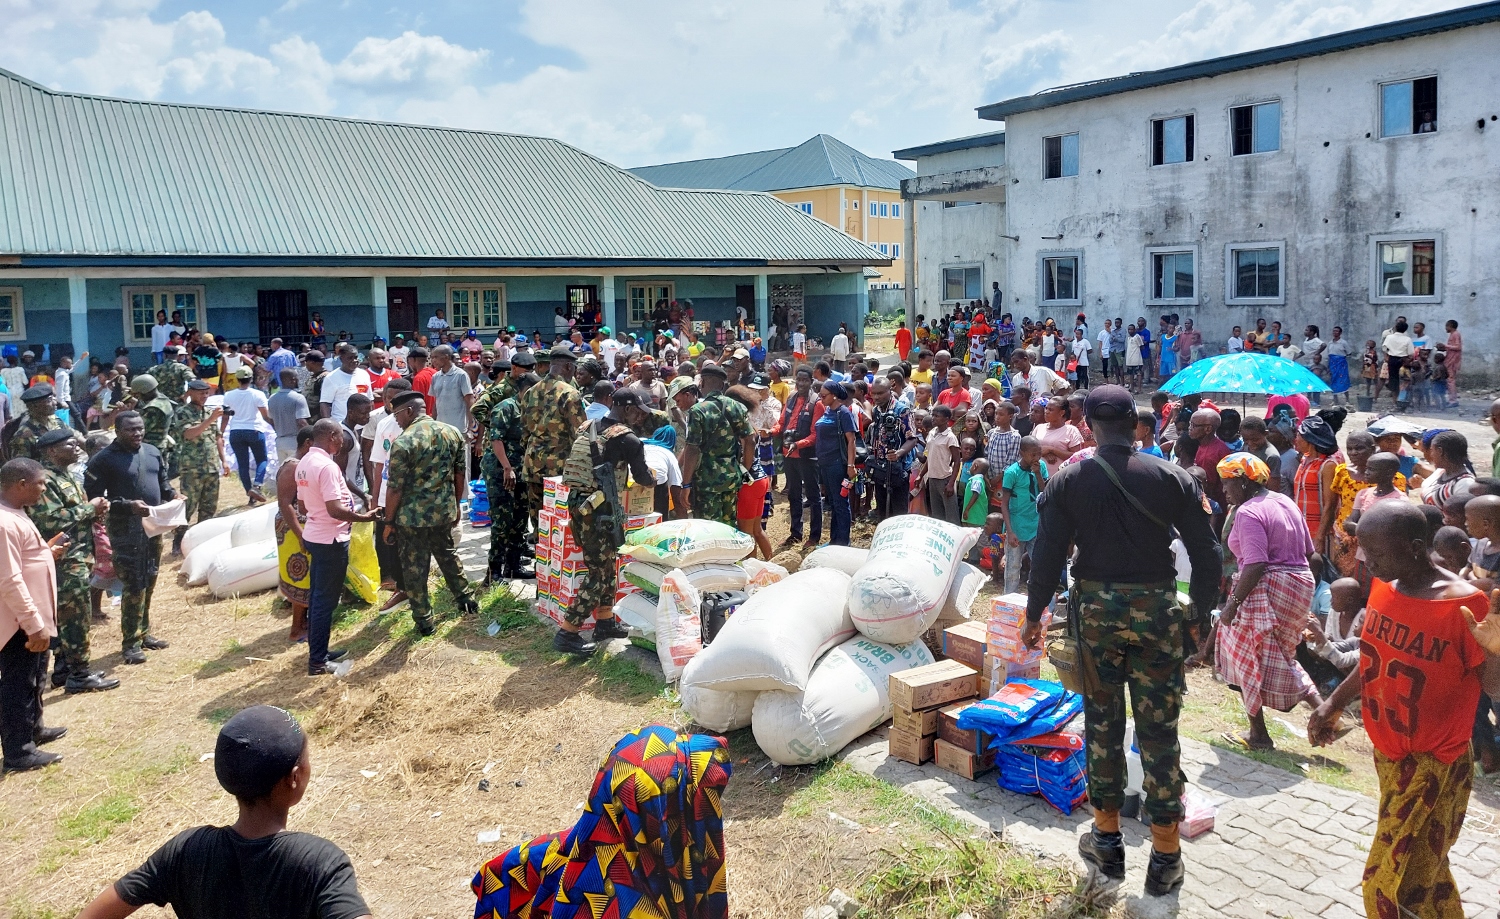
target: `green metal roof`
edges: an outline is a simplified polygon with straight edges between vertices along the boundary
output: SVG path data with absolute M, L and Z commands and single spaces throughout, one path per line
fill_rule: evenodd
M 1372 45 L 1500 21 L 1500 0 L 1347 31 L 1277 46 L 1151 71 L 1060 87 L 979 107 L 977 111 L 980 118 L 1000 121 L 1011 115 L 1142 89 L 1209 77 Z
M 873 158 L 826 134 L 820 134 L 797 146 L 714 158 L 631 168 L 632 173 L 663 188 L 720 189 L 769 192 L 832 185 L 842 185 L 899 190 L 901 180 L 916 176 L 912 170 L 894 161 Z
M 765 193 L 664 190 L 558 140 L 527 136 L 234 109 L 120 100 L 57 92 L 0 69 L 0 265 L 261 264 L 670 265 L 885 265 L 890 260 L 849 236 Z

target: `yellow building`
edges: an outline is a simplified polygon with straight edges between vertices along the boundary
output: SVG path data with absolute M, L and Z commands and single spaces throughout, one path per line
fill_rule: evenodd
M 630 172 L 662 188 L 718 189 L 767 192 L 841 230 L 892 260 L 891 265 L 872 268 L 871 287 L 902 288 L 904 276 L 903 227 L 903 204 L 900 194 L 900 182 L 916 174 L 898 162 L 870 157 L 828 135 L 820 134 L 798 146 L 714 158 L 632 168 Z

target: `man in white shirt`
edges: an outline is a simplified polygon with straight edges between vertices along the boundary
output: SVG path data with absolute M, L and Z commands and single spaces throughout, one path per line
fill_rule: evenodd
M 435 315 L 428 320 L 427 327 L 433 335 L 433 340 L 441 341 L 445 338 L 444 333 L 450 328 L 443 309 L 440 308 L 435 311 Z
M 1097 337 L 1098 343 L 1099 372 L 1106 381 L 1110 373 L 1112 350 L 1112 345 L 1111 341 L 1112 331 L 1111 319 L 1105 319 L 1102 328 Z
M 1088 376 L 1090 364 L 1089 356 L 1093 346 L 1087 337 L 1084 328 L 1080 326 L 1075 331 L 1075 339 L 1070 344 L 1071 352 L 1076 363 L 1077 389 L 1088 389 Z
M 389 349 L 387 353 L 393 369 L 403 377 L 407 377 L 410 373 L 407 361 L 410 350 L 403 335 L 397 334 L 394 339 L 395 346 Z
M 435 407 L 433 418 L 454 427 L 461 433 L 467 433 L 472 417 L 468 409 L 474 401 L 473 386 L 467 373 L 455 365 L 452 346 L 441 345 L 431 351 L 431 361 L 434 374 L 430 383 L 428 395 Z
M 837 333 L 830 342 L 829 349 L 833 359 L 834 369 L 841 373 L 846 370 L 846 364 L 851 348 L 849 339 L 845 327 L 841 325 Z
M 346 413 L 348 396 L 356 392 L 370 395 L 372 391 L 372 380 L 367 370 L 358 366 L 358 351 L 354 346 L 347 344 L 338 345 L 339 368 L 329 373 L 324 379 L 320 396 L 320 416 L 342 422 Z
M 1234 326 L 1231 334 L 1227 341 L 1227 353 L 1234 354 L 1244 352 L 1244 340 L 1241 326 Z
M 1033 364 L 1029 352 L 1021 350 L 1012 353 L 1010 364 L 1012 371 L 1012 386 L 1027 386 L 1035 396 L 1065 393 L 1071 388 L 1067 381 L 1050 369 L 1040 364 Z
M 602 326 L 599 331 L 604 337 L 599 343 L 599 349 L 598 354 L 607 374 L 613 374 L 615 370 L 615 357 L 622 347 L 621 343 L 613 337 L 612 330 L 607 326 Z

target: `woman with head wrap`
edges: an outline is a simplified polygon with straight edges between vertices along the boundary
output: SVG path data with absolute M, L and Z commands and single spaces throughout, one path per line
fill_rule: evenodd
M 1325 551 L 1335 514 L 1333 504 L 1332 483 L 1337 464 L 1332 456 L 1339 451 L 1335 432 L 1323 418 L 1312 415 L 1299 426 L 1294 445 L 1302 460 L 1295 474 L 1293 496 L 1319 551 Z
M 1268 490 L 1269 468 L 1254 455 L 1241 452 L 1227 456 L 1216 465 L 1228 501 L 1237 509 L 1226 541 L 1239 567 L 1230 596 L 1220 616 L 1216 636 L 1216 665 L 1226 681 L 1240 690 L 1250 724 L 1250 732 L 1242 736 L 1226 733 L 1224 738 L 1252 749 L 1271 749 L 1274 745 L 1266 729 L 1263 706 L 1287 712 L 1304 700 L 1315 708 L 1322 703 L 1313 682 L 1295 660 L 1316 587 L 1307 561 L 1314 548 L 1309 529 L 1298 506 L 1283 495 Z
M 1475 483 L 1472 467 L 1468 459 L 1468 443 L 1464 434 L 1451 430 L 1440 430 L 1423 433 L 1423 444 L 1428 460 L 1435 468 L 1435 473 L 1421 484 L 1422 502 L 1442 509 L 1452 497 L 1468 495 Z
M 733 771 L 724 738 L 680 733 L 659 724 L 621 738 L 599 769 L 582 816 L 571 830 L 537 837 L 485 863 L 471 883 L 477 900 L 474 919 L 502 919 L 652 916 L 662 919 L 724 919 L 728 916 L 721 797 Z

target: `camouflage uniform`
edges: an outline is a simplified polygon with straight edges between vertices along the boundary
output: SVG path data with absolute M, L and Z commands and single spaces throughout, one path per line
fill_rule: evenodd
M 1175 583 L 1123 585 L 1081 580 L 1077 584 L 1081 609 L 1082 640 L 1091 650 L 1103 690 L 1085 699 L 1089 799 L 1094 808 L 1117 812 L 1124 803 L 1125 780 L 1123 750 L 1126 714 L 1123 686 L 1130 686 L 1131 703 L 1145 776 L 1143 787 L 1145 809 L 1154 823 L 1167 824 L 1181 820 L 1184 777 L 1179 762 L 1178 722 L 1185 682 L 1183 675 L 1184 647 L 1183 612 L 1177 601 Z
M 400 496 L 395 520 L 403 586 L 409 598 L 414 621 L 424 633 L 432 628 L 431 604 L 428 587 L 431 561 L 435 558 L 450 591 L 462 607 L 474 602 L 473 591 L 458 557 L 454 528 L 459 512 L 453 485 L 455 471 L 464 473 L 466 445 L 462 434 L 451 426 L 424 415 L 418 417 L 393 443 L 390 451 L 388 488 Z
M 616 538 L 615 518 L 623 511 L 606 501 L 593 473 L 596 455 L 611 438 L 634 433 L 628 426 L 608 417 L 587 424 L 575 440 L 565 465 L 563 479 L 570 487 L 568 508 L 570 529 L 584 557 L 585 567 L 584 579 L 563 617 L 568 624 L 580 628 L 595 611 L 613 604 L 616 579 L 616 562 L 619 548 Z M 624 463 L 618 463 L 614 469 L 616 493 L 623 495 L 627 485 L 627 470 Z
M 172 419 L 179 406 L 158 391 L 156 397 L 137 408 L 143 419 L 145 429 L 144 434 L 145 443 L 152 445 L 160 451 L 170 470 L 169 478 L 174 477 L 177 470 L 177 460 L 176 441 L 171 437 Z
M 515 387 L 507 374 L 501 380 L 484 387 L 476 396 L 470 410 L 480 430 L 484 430 L 488 427 L 493 410 L 504 400 L 515 395 Z
M 176 408 L 169 431 L 177 445 L 176 454 L 181 472 L 180 493 L 185 499 L 186 519 L 192 524 L 196 513 L 198 522 L 215 516 L 219 499 L 220 477 L 219 427 L 211 424 L 194 440 L 187 438 L 183 430 L 203 423 L 211 411 L 190 401 Z M 184 526 L 178 530 L 179 534 L 186 530 Z
M 8 458 L 28 458 L 40 461 L 40 452 L 34 444 L 40 436 L 48 431 L 63 428 L 62 420 L 55 414 L 48 415 L 39 420 L 28 413 L 19 424 L 8 446 Z
M 157 381 L 159 393 L 175 403 L 180 403 L 186 392 L 187 383 L 194 378 L 191 370 L 184 364 L 178 361 L 166 361 L 150 368 L 147 373 Z
M 524 461 L 520 477 L 526 488 L 528 519 L 534 524 L 542 502 L 542 478 L 560 475 L 579 430 L 586 422 L 585 407 L 577 390 L 560 378 L 547 376 L 532 387 L 518 400 L 523 427 L 522 447 L 524 452 Z
M 665 411 L 647 409 L 643 404 L 642 409 L 648 413 L 646 418 L 639 424 L 633 427 L 632 431 L 643 440 L 649 438 L 660 428 L 664 426 L 672 426 L 672 420 Z
M 89 585 L 93 562 L 93 524 L 96 514 L 82 487 L 66 469 L 44 461 L 46 479 L 41 501 L 28 508 L 28 513 L 45 541 L 66 532 L 72 542 L 63 557 L 56 562 L 57 584 L 57 622 L 60 650 L 55 670 L 61 672 L 65 670 L 81 677 L 88 675 L 90 658 L 89 631 L 91 612 Z
M 732 527 L 736 525 L 736 496 L 741 483 L 740 463 L 743 439 L 752 435 L 746 408 L 721 392 L 714 392 L 702 398 L 688 413 L 688 445 L 699 448 L 701 458 L 693 475 L 691 498 L 693 514 L 700 518 L 719 521 Z
M 488 561 L 490 574 L 495 577 L 502 570 L 505 554 L 521 547 L 526 531 L 525 494 L 518 480 L 514 490 L 507 489 L 504 484 L 502 467 L 493 451 L 493 441 L 501 441 L 512 469 L 519 471 L 523 464 L 522 425 L 519 403 L 512 397 L 498 403 L 489 414 L 486 437 L 482 440 L 486 447 L 481 466 L 487 490 L 492 525 Z

